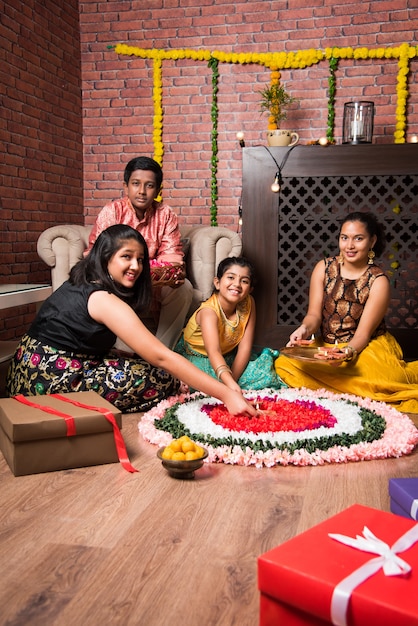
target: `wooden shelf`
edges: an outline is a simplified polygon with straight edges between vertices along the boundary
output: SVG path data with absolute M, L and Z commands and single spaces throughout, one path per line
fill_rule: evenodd
M 375 145 L 371 144 L 355 145 L 341 145 L 317 146 L 319 145 L 307 146 L 296 145 L 292 148 L 268 148 L 264 146 L 243 149 L 243 183 L 252 169 L 244 169 L 246 162 L 252 168 L 260 164 L 274 175 L 277 169 L 273 156 L 280 165 L 288 152 L 289 154 L 282 172 L 284 176 L 333 176 L 344 175 L 349 176 L 365 174 L 385 175 L 390 174 L 418 174 L 418 144 L 389 144 Z

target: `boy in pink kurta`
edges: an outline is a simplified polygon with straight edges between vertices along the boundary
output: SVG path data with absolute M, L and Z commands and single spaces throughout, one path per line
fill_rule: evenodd
M 147 157 L 136 157 L 127 164 L 124 174 L 124 188 L 127 195 L 121 199 L 112 201 L 101 210 L 97 217 L 89 238 L 88 253 L 100 233 L 113 224 L 127 224 L 141 233 L 148 245 L 150 261 L 154 260 L 160 263 L 184 263 L 184 256 L 177 216 L 167 204 L 156 201 L 162 182 L 162 170 L 157 162 Z M 193 288 L 189 280 L 185 276 L 184 267 L 174 286 L 154 287 L 154 295 L 160 309 L 156 336 L 168 347 L 173 348 L 182 331 L 192 298 Z

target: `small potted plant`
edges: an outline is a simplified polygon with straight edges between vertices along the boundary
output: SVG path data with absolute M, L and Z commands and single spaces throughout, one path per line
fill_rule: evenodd
M 287 118 L 287 109 L 293 104 L 300 100 L 288 94 L 283 85 L 274 82 L 258 92 L 261 94 L 260 108 L 261 113 L 269 113 L 269 121 L 267 135 L 268 144 L 271 146 L 288 146 L 293 145 L 297 142 L 299 138 L 298 134 L 289 130 L 280 130 L 280 123 Z

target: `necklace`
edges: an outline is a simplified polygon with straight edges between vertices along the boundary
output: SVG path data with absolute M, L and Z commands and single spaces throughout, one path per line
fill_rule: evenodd
M 240 322 L 240 313 L 237 307 L 236 311 L 235 309 L 235 314 L 236 316 L 234 321 L 231 321 L 226 315 L 224 311 L 218 297 L 218 302 L 221 313 L 222 316 L 226 324 L 232 328 L 232 329 L 236 329 L 238 326 Z

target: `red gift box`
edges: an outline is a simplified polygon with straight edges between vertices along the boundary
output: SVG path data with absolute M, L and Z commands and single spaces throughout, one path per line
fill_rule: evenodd
M 331 622 L 320 619 L 305 613 L 295 608 L 275 600 L 266 595 L 261 594 L 260 599 L 260 625 L 265 626 L 329 626 Z
M 387 576 L 381 567 L 367 579 L 361 580 L 354 586 L 349 598 L 345 619 L 346 626 L 418 626 L 418 524 L 405 518 L 360 505 L 354 505 L 259 557 L 258 562 L 258 580 L 261 593 L 260 612 L 260 626 L 300 626 L 307 624 L 318 626 L 329 624 L 343 624 L 345 621 L 332 621 L 331 612 L 334 590 L 341 588 L 341 582 L 359 569 L 377 558 L 377 554 L 357 549 L 331 538 L 329 534 L 338 534 L 353 538 L 362 535 L 366 527 L 380 540 L 391 547 L 408 532 L 415 535 L 410 541 L 412 545 L 397 555 L 412 568 L 408 575 Z

